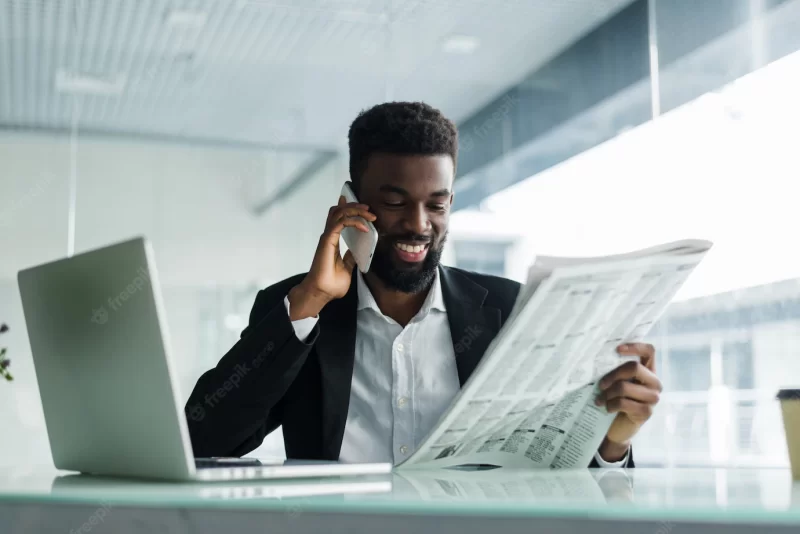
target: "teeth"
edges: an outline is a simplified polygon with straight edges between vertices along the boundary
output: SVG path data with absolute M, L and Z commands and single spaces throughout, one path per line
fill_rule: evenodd
M 412 253 L 419 253 L 426 249 L 424 245 L 418 245 L 414 246 L 398 243 L 395 245 L 401 250 Z

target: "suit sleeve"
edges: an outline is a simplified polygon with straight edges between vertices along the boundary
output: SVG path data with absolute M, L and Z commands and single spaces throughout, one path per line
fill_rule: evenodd
M 282 424 L 282 400 L 303 366 L 319 332 L 317 324 L 304 341 L 299 340 L 287 313 L 283 294 L 274 295 L 269 287 L 257 295 L 248 326 L 242 333 L 240 340 L 225 354 L 215 367 L 201 376 L 189 398 L 185 409 L 193 450 L 195 457 L 227 456 L 241 456 L 257 448 L 266 435 Z
M 632 445 L 629 449 L 625 464 L 618 467 L 627 468 L 634 468 L 635 466 L 633 458 L 633 448 Z M 593 457 L 588 467 L 591 468 L 601 468 L 602 466 L 598 463 L 597 459 Z

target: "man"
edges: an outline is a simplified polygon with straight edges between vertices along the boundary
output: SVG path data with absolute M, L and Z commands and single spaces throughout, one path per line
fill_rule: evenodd
M 323 459 L 350 462 L 403 461 L 418 447 L 475 369 L 486 349 L 509 315 L 521 286 L 514 281 L 441 266 L 439 262 L 448 231 L 458 147 L 457 128 L 437 110 L 421 103 L 386 103 L 361 113 L 349 128 L 350 178 L 360 203 L 346 204 L 343 198 L 331 208 L 309 271 L 260 290 L 241 338 L 218 364 L 200 378 L 186 406 L 195 456 L 242 456 L 260 446 L 265 436 L 282 424 L 287 457 L 295 459 Z M 621 347 L 619 353 L 639 355 L 640 361 L 627 363 L 603 378 L 598 402 L 617 415 L 591 466 L 633 466 L 629 441 L 651 414 L 662 386 L 655 374 L 654 349 L 651 345 L 634 344 Z M 360 274 L 350 253 L 340 256 L 340 234 L 347 226 L 367 230 L 358 217 L 373 222 L 380 235 L 369 273 Z

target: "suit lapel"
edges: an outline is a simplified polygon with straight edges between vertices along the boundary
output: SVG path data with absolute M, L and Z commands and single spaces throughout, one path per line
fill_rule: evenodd
M 348 412 L 354 362 L 357 319 L 357 280 L 354 273 L 348 293 L 343 298 L 330 302 L 320 313 L 320 335 L 315 345 L 321 372 L 322 394 L 322 455 L 324 459 L 336 461 L 339 456 Z
M 482 305 L 488 293 L 487 289 L 473 281 L 463 273 L 446 267 L 440 267 L 443 298 L 445 303 L 454 349 L 460 384 L 462 387 L 471 375 L 491 342 L 499 331 L 501 324 L 501 315 L 499 309 Z

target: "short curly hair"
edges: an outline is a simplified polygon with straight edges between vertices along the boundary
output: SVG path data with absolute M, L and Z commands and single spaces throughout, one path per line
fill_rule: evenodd
M 349 169 L 351 180 L 357 187 L 361 177 L 366 169 L 369 157 L 374 153 L 406 154 L 411 155 L 449 155 L 456 166 L 458 153 L 458 130 L 454 123 L 448 119 L 437 109 L 422 102 L 390 102 L 377 105 L 360 113 L 350 126 L 348 137 L 349 141 Z

